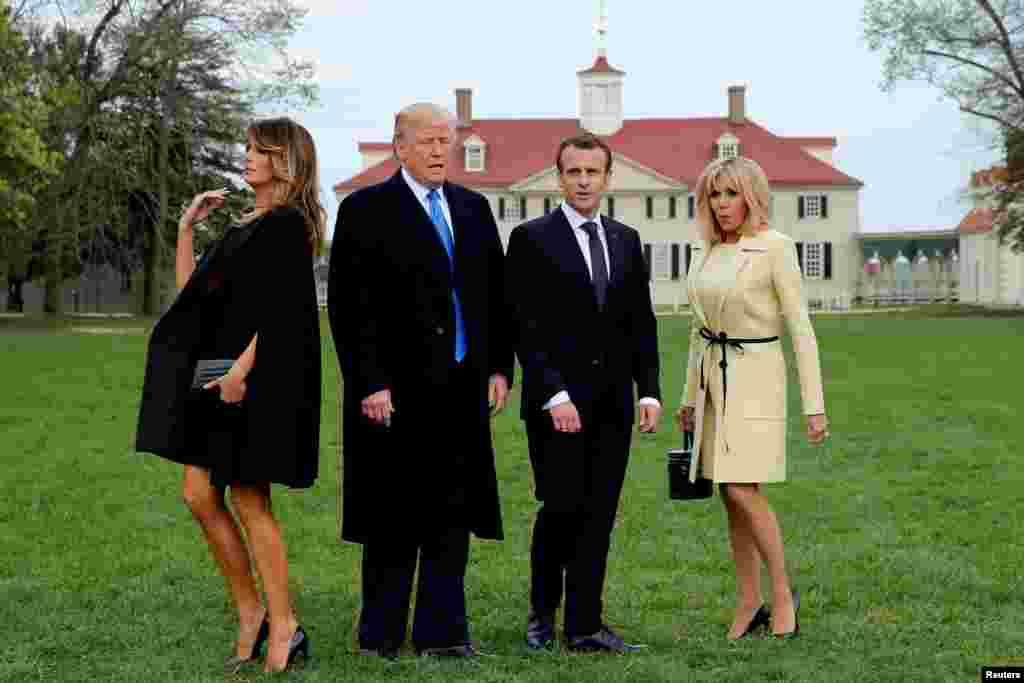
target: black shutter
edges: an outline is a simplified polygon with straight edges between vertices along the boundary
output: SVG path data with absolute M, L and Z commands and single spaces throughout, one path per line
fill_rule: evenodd
M 526 197 L 521 197 L 519 201 L 520 209 L 520 219 L 525 220 L 527 216 L 527 201 Z
M 826 280 L 832 280 L 832 242 L 824 242 L 823 245 L 824 252 L 823 259 L 823 278 Z
M 685 271 L 688 276 L 692 259 L 692 246 L 687 242 L 685 249 Z
M 805 216 L 805 203 L 804 196 L 798 196 L 798 218 L 802 220 Z
M 608 214 L 609 218 L 615 218 L 615 202 L 614 197 L 610 196 L 607 198 L 608 204 Z
M 676 281 L 680 280 L 680 251 L 679 244 L 673 243 L 671 246 L 671 280 Z
M 646 217 L 651 220 L 654 216 L 654 209 L 653 205 L 654 201 L 654 197 L 648 196 L 646 198 Z
M 544 200 L 544 213 L 546 214 L 550 212 L 551 210 L 551 198 L 549 197 L 545 197 Z
M 804 271 L 803 260 L 803 242 L 795 242 L 796 249 L 798 258 L 798 262 L 801 273 L 805 272 Z M 802 204 L 802 197 L 801 199 L 801 206 Z
M 820 213 L 822 218 L 828 218 L 828 208 L 827 195 L 820 195 Z
M 651 278 L 651 269 L 652 247 L 650 243 L 644 243 L 643 247 L 643 251 L 645 263 L 647 270 L 649 281 Z
M 688 218 L 692 221 L 695 217 L 695 208 L 696 198 L 693 194 L 688 197 Z
M 498 204 L 498 212 L 499 220 L 505 220 L 506 212 L 506 205 L 504 197 L 499 197 Z
M 669 196 L 669 219 L 675 219 L 677 215 L 677 198 L 674 196 Z

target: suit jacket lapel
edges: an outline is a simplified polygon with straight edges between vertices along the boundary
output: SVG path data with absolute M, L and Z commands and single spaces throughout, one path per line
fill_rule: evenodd
M 572 274 L 585 286 L 596 306 L 596 296 L 593 291 L 592 279 L 575 233 L 563 211 L 559 209 L 549 214 L 550 220 L 547 228 L 556 244 L 558 251 L 565 256 L 561 263 L 563 271 Z
M 623 233 L 619 225 L 607 217 L 602 216 L 602 222 L 604 226 L 610 264 L 610 272 L 609 289 L 622 282 L 625 274 L 627 257 L 622 237 Z
M 457 271 L 460 263 L 464 263 L 463 259 L 469 258 L 472 253 L 471 244 L 471 221 L 470 214 L 461 201 L 461 197 L 453 189 L 450 183 L 446 182 L 442 190 L 449 207 L 452 225 L 450 227 L 453 235 L 454 257 L 454 263 Z
M 399 198 L 401 214 L 410 217 L 410 229 L 416 234 L 427 244 L 433 245 L 429 258 L 439 261 L 437 268 L 450 272 L 447 254 L 431 218 L 427 213 L 410 186 L 406 183 L 399 170 L 394 174 L 389 182 L 393 185 L 395 194 Z

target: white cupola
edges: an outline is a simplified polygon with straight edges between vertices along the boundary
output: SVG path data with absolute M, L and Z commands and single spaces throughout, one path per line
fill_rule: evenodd
M 596 27 L 597 54 L 594 64 L 589 68 L 578 72 L 579 102 L 579 119 L 581 127 L 594 134 L 603 136 L 612 135 L 622 128 L 624 115 L 623 110 L 623 84 L 625 72 L 614 68 L 608 63 L 606 42 L 608 29 L 607 0 L 599 0 L 599 15 Z

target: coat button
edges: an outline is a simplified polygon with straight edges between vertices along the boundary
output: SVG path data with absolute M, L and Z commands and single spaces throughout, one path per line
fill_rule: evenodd
M 436 327 L 435 331 L 437 335 L 443 335 L 444 331 L 443 327 L 439 326 L 437 327 Z

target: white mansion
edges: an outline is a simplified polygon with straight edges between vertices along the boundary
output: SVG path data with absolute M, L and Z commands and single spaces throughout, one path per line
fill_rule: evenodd
M 693 188 L 703 168 L 714 158 L 741 155 L 755 159 L 765 170 L 772 188 L 772 225 L 796 240 L 810 296 L 828 299 L 841 294 L 851 298 L 864 260 L 858 240 L 860 181 L 838 170 L 831 161 L 836 138 L 798 138 L 777 136 L 747 117 L 744 86 L 729 87 L 727 115 L 713 118 L 625 119 L 621 96 L 626 73 L 612 67 L 600 48 L 593 66 L 578 73 L 580 117 L 576 118 L 542 119 L 482 119 L 472 117 L 472 90 L 455 90 L 459 156 L 450 173 L 450 180 L 481 192 L 489 199 L 504 241 L 518 223 L 548 211 L 560 203 L 554 154 L 560 141 L 585 129 L 606 139 L 614 154 L 613 178 L 602 212 L 638 229 L 646 246 L 656 304 L 685 304 L 684 280 L 689 261 L 690 247 L 697 239 Z M 388 179 L 398 168 L 389 142 L 359 142 L 362 172 L 334 186 L 339 202 L 351 191 Z

